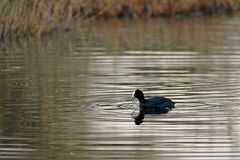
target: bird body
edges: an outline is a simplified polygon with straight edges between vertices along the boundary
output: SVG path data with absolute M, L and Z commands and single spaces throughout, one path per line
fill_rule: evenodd
M 140 103 L 140 108 L 145 110 L 145 114 L 157 114 L 166 113 L 174 108 L 174 105 L 175 103 L 169 99 L 161 96 L 162 97 L 151 97 L 147 99 L 146 99 L 144 103 Z
M 138 98 L 140 105 L 140 110 L 143 110 L 144 114 L 156 114 L 169 113 L 167 112 L 173 109 L 171 108 L 175 108 L 175 103 L 171 100 L 168 98 L 161 96 L 157 96 L 151 97 L 147 99 L 144 98 L 144 95 L 142 91 L 138 89 L 136 91 L 135 90 L 131 99 L 136 98 Z
M 145 100 L 144 95 L 142 91 L 138 89 L 134 91 L 132 95 L 131 100 L 134 98 L 136 98 L 138 99 L 140 104 L 139 108 L 139 112 L 138 116 L 136 116 L 134 121 L 136 125 L 140 125 L 143 121 L 145 116 L 143 115 L 148 114 L 162 114 L 167 113 L 174 108 L 175 108 L 175 104 L 171 99 L 161 96 L 149 97 L 151 98 L 146 99 Z

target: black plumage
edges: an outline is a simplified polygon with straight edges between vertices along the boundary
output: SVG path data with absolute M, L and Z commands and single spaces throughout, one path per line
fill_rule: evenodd
M 167 113 L 175 107 L 175 103 L 170 99 L 162 96 L 159 96 L 151 97 L 147 99 L 145 99 L 143 92 L 141 90 L 137 89 L 138 90 L 135 90 L 133 94 L 131 99 L 135 98 L 134 97 L 138 99 L 140 104 L 140 110 L 145 114 L 160 114 Z

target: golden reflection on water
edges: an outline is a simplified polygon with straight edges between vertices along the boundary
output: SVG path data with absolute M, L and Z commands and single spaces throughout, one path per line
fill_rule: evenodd
M 238 18 L 190 19 L 151 20 L 128 22 L 98 22 L 90 27 L 82 28 L 73 33 L 67 33 L 53 37 L 46 37 L 41 44 L 20 43 L 10 47 L 6 44 L 0 53 L 0 111 L 0 158 L 15 159 L 32 159 L 37 156 L 41 159 L 141 159 L 207 159 L 239 159 L 240 154 L 239 106 L 240 102 L 239 95 L 239 41 Z M 142 88 L 147 96 L 156 95 L 161 95 L 169 97 L 177 103 L 176 108 L 166 115 L 147 115 L 141 126 L 135 126 L 131 116 L 132 111 L 138 107 L 128 99 L 135 88 Z

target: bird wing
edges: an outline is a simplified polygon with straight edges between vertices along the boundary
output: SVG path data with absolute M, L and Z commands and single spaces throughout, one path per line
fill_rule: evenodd
M 167 108 L 173 108 L 175 103 L 169 99 L 164 97 L 151 97 L 148 99 L 147 100 L 144 106 L 145 107 L 152 107 Z

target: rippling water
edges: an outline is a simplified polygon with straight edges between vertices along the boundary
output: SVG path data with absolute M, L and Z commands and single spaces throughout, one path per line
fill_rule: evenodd
M 89 28 L 82 28 L 75 32 L 44 39 L 41 45 L 24 42 L 2 46 L 0 53 L 0 159 L 57 159 L 61 160 L 70 159 L 161 159 L 191 160 L 204 159 L 240 159 L 240 58 L 240 19 L 235 17 L 222 18 L 154 20 L 131 22 L 98 22 Z M 167 114 L 163 115 L 146 115 L 143 123 L 139 126 L 135 125 L 131 116 L 132 112 L 137 109 L 137 103 L 129 100 L 132 93 L 137 88 L 142 89 L 147 96 L 161 95 L 171 98 L 176 104 L 176 108 Z

